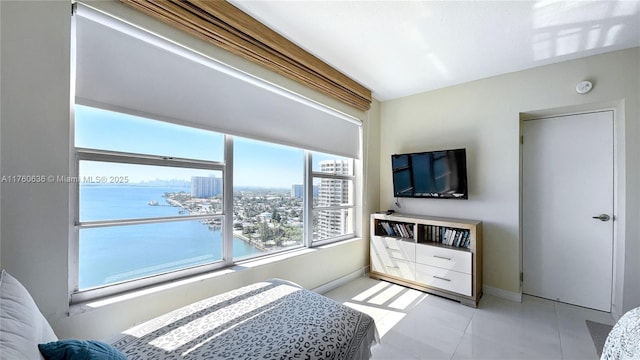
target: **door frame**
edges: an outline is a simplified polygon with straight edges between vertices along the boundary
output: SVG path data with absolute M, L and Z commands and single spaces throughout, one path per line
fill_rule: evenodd
M 624 166 L 625 154 L 619 145 L 624 144 L 624 120 L 623 115 L 624 103 L 617 104 L 609 104 L 597 106 L 591 105 L 583 109 L 574 107 L 568 108 L 549 109 L 520 113 L 519 130 L 519 227 L 519 260 L 520 294 L 523 295 L 523 225 L 524 221 L 523 214 L 524 203 L 523 198 L 523 131 L 524 121 L 559 117 L 611 111 L 613 116 L 613 185 L 613 256 L 611 313 L 617 320 L 622 314 L 622 296 L 624 273 L 624 227 L 625 223 L 624 214 L 624 203 L 625 190 L 624 183 L 619 181 L 624 178 Z

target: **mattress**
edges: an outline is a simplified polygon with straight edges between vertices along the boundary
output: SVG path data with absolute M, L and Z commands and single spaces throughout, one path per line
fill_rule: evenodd
M 368 315 L 287 281 L 276 279 L 249 285 L 197 302 L 150 320 L 125 331 L 111 343 L 130 359 L 176 360 L 182 359 L 369 359 L 370 347 L 379 340 L 373 319 Z

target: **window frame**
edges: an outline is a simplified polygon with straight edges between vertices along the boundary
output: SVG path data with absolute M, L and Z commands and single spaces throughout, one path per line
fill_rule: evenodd
M 309 215 L 305 219 L 305 226 L 307 226 L 307 231 L 304 233 L 307 235 L 309 247 L 315 247 L 353 238 L 355 237 L 356 213 L 357 206 L 356 201 L 356 185 L 355 164 L 357 160 L 352 158 L 348 158 L 351 162 L 351 175 L 333 173 L 318 171 L 313 171 L 313 153 L 306 150 L 305 155 L 306 164 L 305 169 L 307 173 L 305 177 L 306 195 L 305 199 L 309 199 L 304 212 Z M 313 235 L 313 216 L 316 211 L 330 210 L 350 210 L 354 211 L 351 220 L 351 226 L 352 232 L 329 238 L 314 240 Z M 350 191 L 351 203 L 347 204 L 328 206 L 321 206 L 315 207 L 313 204 L 313 186 L 315 178 L 334 180 L 347 180 L 351 182 Z
M 303 223 L 302 240 L 301 244 L 294 247 L 285 248 L 273 251 L 270 251 L 263 254 L 252 255 L 242 258 L 234 259 L 233 254 L 229 254 L 230 264 L 228 265 L 232 265 L 276 255 L 283 253 L 290 252 L 311 247 L 311 246 L 307 244 L 306 237 L 306 220 L 303 215 Z M 230 223 L 228 228 L 232 238 L 233 236 L 233 222 L 234 206 L 235 206 L 233 198 L 235 194 L 232 188 L 230 191 L 229 213 Z M 306 162 L 307 155 L 307 151 L 293 146 L 275 143 L 257 139 L 253 139 L 246 137 L 241 138 L 257 142 L 267 143 L 280 146 L 302 150 L 303 154 L 303 162 Z M 303 196 L 303 214 L 307 214 L 307 200 L 306 196 Z M 229 135 L 225 135 L 232 140 L 231 148 L 235 146 L 234 138 Z M 307 182 L 305 170 L 303 168 L 303 183 Z M 230 175 L 233 179 L 233 171 L 230 171 Z M 234 239 L 229 239 L 231 245 Z M 231 154 L 232 159 L 235 153 Z
M 223 161 L 200 160 L 78 147 L 74 146 L 76 132 L 72 132 L 71 149 L 73 156 L 72 172 L 77 180 L 71 190 L 73 213 L 71 227 L 69 285 L 70 304 L 75 304 L 123 293 L 231 267 L 239 263 L 265 258 L 287 252 L 297 251 L 355 238 L 357 233 L 356 222 L 358 205 L 357 198 L 358 177 L 356 170 L 358 159 L 346 157 L 351 163 L 351 175 L 346 175 L 317 171 L 313 171 L 313 151 L 303 149 L 303 223 L 303 240 L 301 245 L 293 248 L 283 249 L 241 259 L 233 260 L 233 202 L 234 135 L 219 133 L 224 136 Z M 162 223 L 176 221 L 200 220 L 207 218 L 220 218 L 222 222 L 222 259 L 206 264 L 194 266 L 93 288 L 79 290 L 79 235 L 81 229 L 140 224 Z M 180 215 L 164 217 L 109 220 L 80 221 L 80 182 L 79 165 L 81 161 L 94 161 L 141 165 L 147 165 L 220 171 L 223 178 L 222 213 L 211 215 Z M 334 237 L 317 240 L 313 240 L 313 218 L 315 212 L 323 210 L 346 210 L 354 212 L 351 221 L 351 232 Z M 313 202 L 313 185 L 316 178 L 322 179 L 345 180 L 350 181 L 350 204 L 314 207 Z M 216 131 L 180 124 L 181 125 L 208 131 Z M 128 114 L 120 109 L 116 112 Z M 144 117 L 155 121 L 159 119 Z
M 228 211 L 226 199 L 227 189 L 226 178 L 227 180 L 228 167 L 225 163 L 228 156 L 227 141 L 228 136 L 225 135 L 224 161 L 216 161 L 200 160 L 134 153 L 84 148 L 74 148 L 74 175 L 77 180 L 73 187 L 73 203 L 74 207 L 73 228 L 73 240 L 70 248 L 72 261 L 70 281 L 71 294 L 70 299 L 72 304 L 145 287 L 159 283 L 223 268 L 230 264 L 230 259 L 226 254 L 226 228 L 222 228 L 222 259 L 209 263 L 142 277 L 118 283 L 105 285 L 94 288 L 79 290 L 79 252 L 80 230 L 91 228 L 160 223 L 220 218 L 225 224 Z M 124 219 L 110 220 L 98 220 L 80 221 L 80 190 L 81 178 L 79 172 L 81 161 L 93 161 L 139 165 L 145 165 L 218 171 L 222 173 L 223 183 L 223 209 L 222 213 L 210 215 L 181 215 L 162 217 Z

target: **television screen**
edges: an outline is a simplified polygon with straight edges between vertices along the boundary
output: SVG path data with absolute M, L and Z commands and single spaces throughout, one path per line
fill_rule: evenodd
M 392 155 L 392 164 L 394 195 L 396 197 L 439 198 L 452 199 L 468 199 L 466 160 L 466 149 L 448 150 Z

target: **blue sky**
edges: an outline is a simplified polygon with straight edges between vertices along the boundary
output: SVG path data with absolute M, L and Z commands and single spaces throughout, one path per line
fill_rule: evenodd
M 153 120 L 77 105 L 75 124 L 75 146 L 107 150 L 218 161 L 223 161 L 224 135 L 217 133 Z M 234 186 L 251 186 L 289 188 L 293 184 L 303 184 L 303 150 L 242 138 L 234 137 Z M 192 176 L 204 176 L 211 175 L 206 171 L 157 167 L 86 162 L 82 164 L 80 176 L 128 176 L 130 183 L 160 179 L 188 179 Z M 341 158 L 315 153 L 314 163 L 327 158 Z

